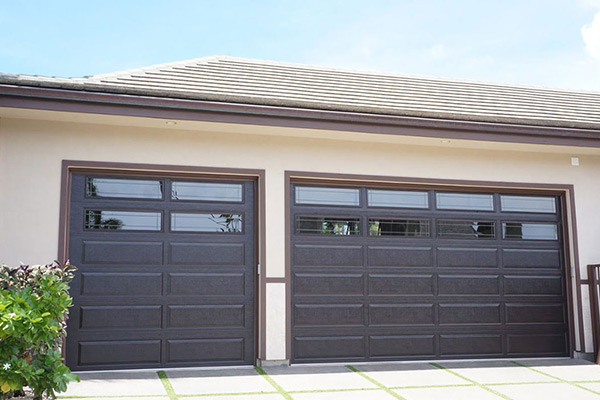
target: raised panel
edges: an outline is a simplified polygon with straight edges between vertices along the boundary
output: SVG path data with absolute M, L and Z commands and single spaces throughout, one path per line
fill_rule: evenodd
M 390 295 L 400 296 L 409 295 L 433 295 L 433 275 L 413 275 L 391 274 L 370 274 L 368 279 L 369 295 L 389 296 Z
M 435 355 L 435 346 L 434 335 L 383 335 L 379 336 L 369 336 L 369 343 L 371 356 L 377 358 L 393 358 L 409 356 L 412 357 L 431 357 Z
M 162 264 L 163 258 L 163 246 L 162 242 L 139 242 L 117 241 L 83 241 L 83 262 L 87 264 L 145 264 L 158 265 Z
M 434 306 L 431 304 L 371 304 L 369 307 L 369 326 L 418 325 L 432 325 L 434 322 Z
M 506 322 L 509 323 L 565 323 L 565 310 L 563 304 L 506 304 Z
M 560 268 L 561 264 L 560 259 L 560 254 L 559 250 L 545 249 L 503 249 L 503 259 L 505 267 L 514 268 L 524 267 L 531 268 Z
M 441 267 L 497 267 L 497 249 L 493 248 L 486 248 L 482 249 L 478 248 L 437 248 L 438 264 Z
M 191 295 L 208 296 L 245 295 L 244 286 L 245 278 L 243 273 L 168 273 L 168 294 L 173 295 Z
M 511 355 L 566 355 L 567 351 L 567 344 L 566 335 L 563 333 L 559 333 L 555 334 L 542 334 L 508 335 L 508 354 Z
M 173 305 L 168 307 L 168 328 L 194 328 L 237 327 L 244 328 L 244 305 Z
M 169 244 L 170 252 L 170 263 L 175 264 L 214 265 L 244 265 L 244 243 L 229 244 L 219 243 L 191 243 L 173 242 Z
M 364 354 L 365 336 L 332 336 L 322 337 L 294 337 L 294 355 L 296 360 L 309 360 L 334 359 L 363 358 Z
M 297 296 L 306 296 L 315 295 L 330 296 L 341 295 L 348 296 L 364 294 L 364 274 L 335 274 L 301 273 L 296 273 L 294 276 L 294 294 Z
M 408 267 L 413 266 L 432 266 L 433 261 L 432 248 L 430 247 L 404 247 L 382 246 L 368 246 L 368 265 L 372 267 L 377 266 L 387 267 L 390 266 L 404 266 Z
M 131 340 L 129 341 L 87 341 L 79 342 L 79 354 L 78 365 L 81 366 L 127 364 L 133 365 L 140 364 L 157 364 L 160 362 L 161 344 L 160 340 Z
M 162 307 L 159 304 L 150 306 L 81 306 L 80 329 L 94 329 L 98 330 L 111 329 L 126 329 L 161 328 L 161 311 Z
M 81 294 L 87 296 L 100 296 L 107 295 L 130 296 L 153 295 L 161 295 L 162 291 L 162 273 L 99 273 L 81 272 Z
M 510 295 L 562 295 L 562 278 L 559 276 L 505 276 L 505 294 Z
M 440 343 L 441 355 L 448 356 L 471 355 L 482 355 L 497 356 L 502 354 L 502 344 L 501 335 L 491 334 L 488 335 L 484 334 L 480 335 L 474 334 L 466 334 L 462 335 L 440 335 Z
M 244 338 L 223 338 L 221 339 L 195 339 L 167 340 L 167 362 L 186 362 L 190 363 L 197 362 L 244 362 L 244 352 L 245 342 Z
M 439 304 L 439 316 L 440 324 L 499 324 L 501 321 L 501 313 L 499 304 L 472 305 L 470 304 Z
M 438 275 L 438 291 L 440 295 L 456 296 L 467 295 L 496 295 L 500 293 L 500 277 L 497 275 L 483 276 L 461 275 Z
M 294 308 L 294 322 L 296 326 L 360 326 L 364 325 L 364 306 L 361 304 L 332 304 L 328 305 L 314 304 L 296 304 Z
M 363 246 L 338 246 L 316 245 L 294 245 L 294 261 L 296 266 L 362 266 L 363 260 Z

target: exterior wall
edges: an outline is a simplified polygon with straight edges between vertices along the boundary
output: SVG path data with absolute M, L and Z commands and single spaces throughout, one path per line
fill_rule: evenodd
M 259 169 L 266 170 L 266 256 L 266 277 L 271 278 L 285 278 L 285 171 L 300 171 L 421 178 L 564 184 L 574 185 L 579 258 L 582 278 L 586 279 L 585 264 L 600 263 L 600 214 L 597 209 L 600 196 L 600 149 L 595 151 L 545 146 L 510 146 L 490 143 L 446 144 L 438 140 L 413 140 L 409 143 L 393 137 L 373 135 L 373 141 L 368 141 L 369 135 L 322 134 L 329 139 L 317 139 L 315 132 L 285 129 L 279 136 L 276 129 L 244 126 L 235 134 L 235 127 L 225 130 L 214 124 L 188 130 L 160 128 L 143 127 L 147 120 L 129 118 L 126 124 L 68 122 L 3 118 L 0 122 L 0 261 L 8 264 L 48 262 L 57 258 L 62 160 L 117 162 Z M 267 360 L 285 359 L 285 287 L 282 282 L 266 283 L 267 310 L 266 316 Z M 592 351 L 589 308 L 584 297 L 585 352 Z M 571 165 L 571 156 L 579 156 L 581 165 L 575 168 Z M 587 299 L 587 286 L 581 287 Z

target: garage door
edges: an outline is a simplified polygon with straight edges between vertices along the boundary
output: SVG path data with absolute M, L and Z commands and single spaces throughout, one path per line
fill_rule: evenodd
M 215 181 L 180 179 L 81 175 L 73 175 L 71 195 L 69 253 L 71 262 L 79 268 L 72 285 L 74 303 L 69 320 L 66 353 L 67 365 L 76 370 L 157 367 L 253 364 L 255 351 L 254 330 L 254 186 L 253 182 Z
M 357 361 L 381 360 L 563 356 L 568 354 L 568 331 L 559 199 L 551 196 L 423 190 L 397 190 L 360 187 L 335 187 L 295 185 L 291 187 L 292 349 L 292 361 L 297 362 Z

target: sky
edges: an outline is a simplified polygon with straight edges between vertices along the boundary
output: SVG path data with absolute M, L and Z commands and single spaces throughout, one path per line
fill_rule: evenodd
M 223 55 L 351 69 L 524 85 L 595 91 L 600 92 L 600 0 L 170 0 L 76 0 L 0 0 L 0 72 L 69 77 L 99 74 L 213 55 Z

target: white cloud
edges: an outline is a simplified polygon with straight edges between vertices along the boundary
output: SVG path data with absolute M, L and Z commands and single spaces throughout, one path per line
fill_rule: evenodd
M 585 44 L 585 48 L 589 55 L 596 59 L 600 60 L 600 12 L 597 12 L 592 22 L 583 26 L 581 30 L 581 33 Z

